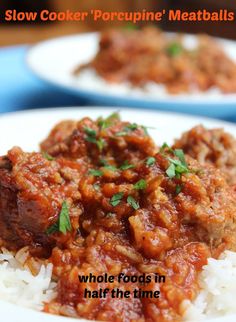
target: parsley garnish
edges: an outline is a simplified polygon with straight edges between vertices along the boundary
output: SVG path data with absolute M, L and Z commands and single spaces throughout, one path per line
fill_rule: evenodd
M 184 150 L 178 149 L 174 149 L 176 150 L 171 149 L 166 143 L 164 143 L 160 150 L 160 153 L 162 153 L 170 163 L 168 169 L 167 167 L 166 173 L 169 178 L 175 178 L 173 177 L 180 178 L 182 173 L 189 173 L 190 171 L 188 168 L 183 151 Z M 164 154 L 164 150 L 166 150 L 167 148 L 169 153 L 170 152 L 175 155 L 178 159 L 174 159 L 169 157 Z
M 167 168 L 166 173 L 169 178 L 174 178 L 176 174 L 175 171 L 175 165 L 171 163 L 169 167 Z
M 182 185 L 177 184 L 176 186 L 175 193 L 176 191 L 176 195 L 177 195 L 181 192 L 183 187 L 182 186 Z
M 42 152 L 43 157 L 49 161 L 52 161 L 56 159 L 50 155 L 46 152 Z
M 147 185 L 146 181 L 144 179 L 140 179 L 139 181 L 134 184 L 134 189 L 139 190 L 141 190 L 146 189 Z
M 137 129 L 138 127 L 139 126 L 135 123 L 130 123 L 132 124 L 128 124 L 125 128 L 126 129 L 133 131 Z
M 127 199 L 127 203 L 135 210 L 139 209 L 140 207 L 138 201 L 135 200 L 132 196 L 128 196 Z
M 153 166 L 151 165 L 155 164 L 156 159 L 153 157 L 148 157 L 145 162 L 147 166 Z
M 175 57 L 173 56 L 177 56 L 183 52 L 183 48 L 182 45 L 176 42 L 174 42 L 170 44 L 167 48 L 167 52 L 170 56 Z
M 89 172 L 89 174 L 94 175 L 92 176 L 98 177 L 103 175 L 103 172 L 100 170 L 94 169 L 90 169 Z
M 120 203 L 124 195 L 124 194 L 123 192 L 119 192 L 119 193 L 114 194 L 110 200 L 110 204 L 115 207 L 116 206 Z
M 123 128 L 123 130 L 121 131 L 116 133 L 116 136 L 123 136 L 128 135 L 128 133 L 136 130 L 137 128 L 138 130 L 138 125 L 135 123 L 131 123 L 127 125 Z
M 120 166 L 120 170 L 125 170 L 129 169 L 134 168 L 134 165 L 128 163 L 128 161 L 126 161 Z
M 72 228 L 69 215 L 69 209 L 66 201 L 63 201 L 62 206 L 57 222 L 50 226 L 46 231 L 47 234 L 49 235 L 56 232 L 61 232 L 64 234 L 68 233 L 67 232 L 67 231 L 71 231 Z
M 103 168 L 114 171 L 117 170 L 116 166 L 111 165 L 104 159 L 100 159 L 100 162 L 103 167 Z
M 62 205 L 62 207 L 61 211 L 59 215 L 59 231 L 63 233 L 64 234 L 66 234 L 67 231 L 71 231 L 71 229 L 72 229 L 69 215 L 69 211 L 68 206 L 65 200 Z
M 168 151 L 172 152 L 173 151 L 166 142 L 164 142 L 160 149 L 160 153 L 163 153 L 167 148 L 168 150 Z
M 96 131 L 90 128 L 86 127 L 85 127 L 84 131 L 87 135 L 86 137 L 86 141 L 96 144 L 99 150 L 102 151 L 102 150 L 104 146 L 104 140 L 101 138 L 97 139 L 96 136 L 97 135 Z
M 98 123 L 98 124 L 101 129 L 105 129 L 109 127 L 114 121 L 119 120 L 120 120 L 120 116 L 119 113 L 115 112 L 113 113 L 109 116 L 106 118 L 105 119 L 101 117 L 97 119 Z

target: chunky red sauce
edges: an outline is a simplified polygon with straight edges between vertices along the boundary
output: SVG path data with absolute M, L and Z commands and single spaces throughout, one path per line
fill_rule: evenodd
M 66 121 L 61 123 L 54 128 L 49 136 L 41 145 L 42 153 L 26 153 L 16 147 L 0 160 L 0 232 L 5 246 L 15 249 L 28 245 L 32 256 L 45 258 L 54 264 L 53 275 L 58 282 L 56 299 L 45 305 L 44 311 L 56 314 L 105 321 L 128 322 L 180 321 L 182 317 L 181 302 L 186 299 L 194 300 L 198 292 L 197 276 L 209 256 L 217 257 L 225 248 L 234 249 L 236 244 L 234 238 L 236 203 L 233 190 L 214 166 L 206 164 L 202 165 L 179 149 L 171 148 L 166 145 L 159 149 L 149 136 L 146 129 L 139 125 L 120 121 L 116 114 L 111 117 L 94 121 L 86 117 L 78 122 Z M 92 292 L 107 288 L 128 291 L 132 294 L 134 290 L 145 291 L 160 291 L 160 297 L 147 298 L 130 296 L 129 298 L 112 298 L 110 292 L 106 297 L 90 298 L 84 296 L 85 288 Z M 157 275 L 165 277 L 165 282 L 130 282 L 118 281 L 119 274 L 136 277 Z M 87 283 L 82 283 L 78 276 L 85 276 L 90 274 L 97 276 L 114 276 L 116 280 Z

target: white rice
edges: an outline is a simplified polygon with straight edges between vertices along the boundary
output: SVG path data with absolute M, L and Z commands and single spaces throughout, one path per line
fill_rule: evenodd
M 160 98 L 170 98 L 179 99 L 189 97 L 196 99 L 214 99 L 217 97 L 221 98 L 227 96 L 221 92 L 218 88 L 214 87 L 204 92 L 199 91 L 194 89 L 188 93 L 182 93 L 174 95 L 170 95 L 166 89 L 165 85 L 153 82 L 149 82 L 142 87 L 134 86 L 129 82 L 117 83 L 112 83 L 108 82 L 97 74 L 95 71 L 89 68 L 83 70 L 78 74 L 74 78 L 74 85 L 84 90 L 89 90 L 93 89 L 93 91 L 98 93 L 108 95 L 108 87 L 109 89 L 109 94 L 118 96 L 122 95 L 135 98 L 155 99 Z M 226 95 L 231 97 L 231 93 Z
M 182 307 L 184 314 L 184 321 L 200 321 L 215 317 L 219 317 L 236 313 L 235 297 L 236 291 L 236 252 L 224 251 L 218 260 L 211 258 L 208 259 L 208 264 L 203 267 L 203 271 L 199 275 L 199 283 L 201 290 L 194 302 L 186 301 L 182 302 Z M 52 281 L 52 264 L 42 265 L 37 275 L 33 275 L 27 265 L 27 259 L 30 257 L 26 246 L 15 254 L 3 248 L 0 251 L 0 300 L 4 300 L 26 307 L 38 310 L 42 310 L 45 303 L 50 302 L 56 295 L 56 283 Z
M 219 317 L 236 313 L 235 297 L 236 291 L 236 252 L 224 251 L 218 260 L 211 258 L 208 259 L 208 264 L 203 267 L 203 271 L 200 273 L 199 280 L 199 284 L 202 289 L 201 291 L 193 303 L 184 300 L 183 307 L 186 310 L 184 315 L 185 321 L 199 321 L 211 318 Z
M 11 253 L 2 247 L 0 255 L 0 299 L 8 301 L 19 305 L 38 310 L 42 310 L 45 302 L 46 303 L 53 299 L 56 295 L 55 289 L 56 283 L 52 282 L 52 264 L 42 265 L 37 275 L 34 276 L 27 265 L 26 259 L 28 258 L 28 253 L 27 248 L 24 248 L 15 254 Z

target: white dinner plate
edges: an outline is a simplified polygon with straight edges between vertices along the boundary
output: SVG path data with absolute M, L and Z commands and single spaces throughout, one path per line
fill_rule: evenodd
M 56 38 L 42 42 L 30 48 L 27 54 L 26 61 L 31 70 L 42 79 L 62 89 L 84 98 L 97 105 L 120 106 L 133 106 L 142 108 L 146 107 L 150 108 L 186 112 L 192 114 L 201 114 L 207 116 L 228 118 L 236 115 L 236 94 L 223 94 L 219 93 L 215 90 L 211 90 L 205 93 L 191 94 L 172 95 L 163 91 L 163 86 L 155 87 L 154 93 L 145 93 L 138 89 L 134 89 L 126 84 L 116 85 L 109 84 L 100 79 L 100 81 L 90 75 L 85 75 L 79 78 L 73 75 L 73 71 L 81 64 L 88 62 L 94 57 L 98 49 L 99 33 L 86 33 L 82 34 Z M 221 45 L 229 56 L 236 61 L 236 42 L 217 38 L 217 40 Z M 190 47 L 196 45 L 196 36 L 192 35 L 185 35 L 184 40 L 186 46 Z
M 4 154 L 12 147 L 17 145 L 26 151 L 33 151 L 38 150 L 38 143 L 46 137 L 53 125 L 62 120 L 69 119 L 79 119 L 85 116 L 88 116 L 95 119 L 99 116 L 107 116 L 111 113 L 118 110 L 107 108 L 96 108 L 89 107 L 85 108 L 66 108 L 50 109 L 34 110 L 10 113 L 0 116 L 0 155 Z M 202 124 L 207 127 L 212 128 L 220 127 L 236 136 L 236 125 L 211 119 L 198 117 L 192 117 L 180 114 L 158 112 L 141 110 L 121 109 L 120 114 L 123 120 L 125 120 L 156 128 L 149 130 L 150 134 L 158 144 L 162 144 L 163 142 L 172 143 L 174 138 L 180 137 L 181 133 L 198 124 Z M 36 322 L 53 322 L 59 321 L 65 322 L 86 321 L 82 319 L 74 319 L 51 315 L 35 311 L 8 303 L 0 299 L 0 321 L 25 322 L 31 321 Z M 236 315 L 226 317 L 208 320 L 208 322 L 236 322 Z

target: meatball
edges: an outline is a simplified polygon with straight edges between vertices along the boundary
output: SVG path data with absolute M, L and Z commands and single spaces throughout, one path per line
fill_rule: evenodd
M 184 152 L 200 162 L 202 165 L 206 164 L 210 164 L 221 170 L 221 172 L 225 175 L 227 182 L 231 185 L 236 184 L 236 142 L 235 138 L 231 135 L 227 133 L 222 129 L 212 129 L 210 130 L 200 125 L 195 127 L 189 131 L 185 132 L 180 139 L 176 140 L 174 147 L 175 148 L 183 149 Z

